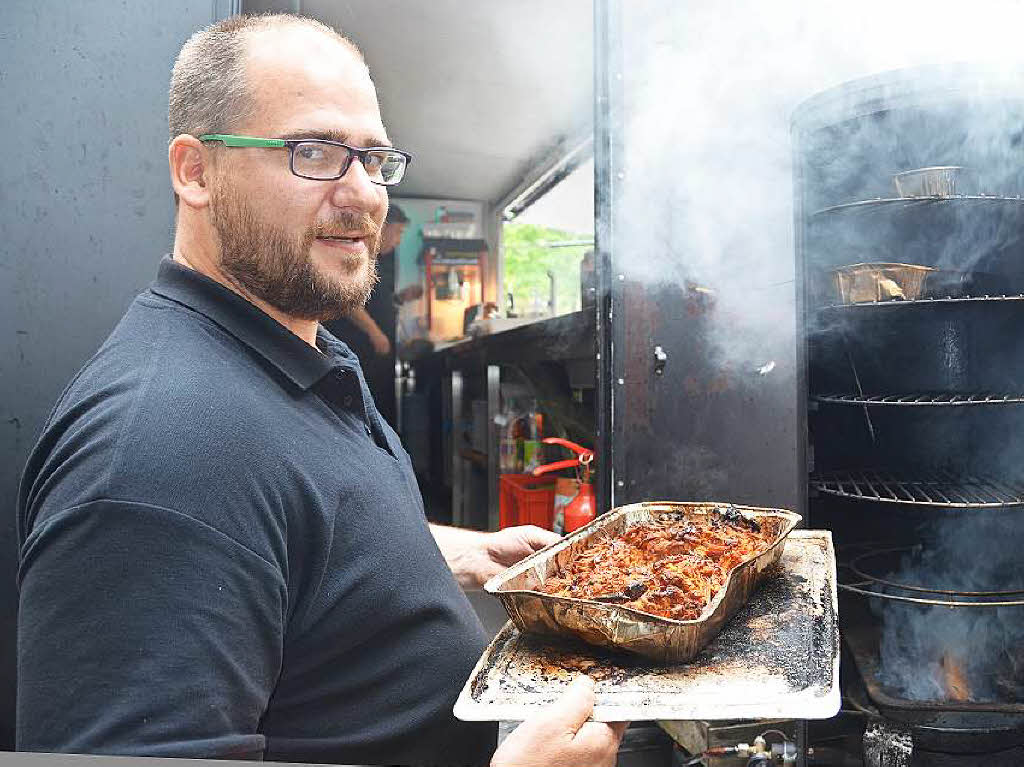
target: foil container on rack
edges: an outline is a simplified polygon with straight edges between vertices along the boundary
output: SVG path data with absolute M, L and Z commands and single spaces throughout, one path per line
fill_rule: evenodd
M 832 273 L 837 297 L 841 304 L 848 304 L 897 300 L 918 300 L 925 292 L 927 281 L 938 270 L 926 266 L 896 263 L 859 263 L 835 269 Z
M 560 541 L 535 553 L 488 581 L 483 589 L 499 598 L 513 623 L 522 632 L 581 640 L 589 644 L 638 654 L 659 662 L 686 663 L 696 656 L 719 632 L 726 623 L 744 604 L 752 593 L 775 569 L 782 554 L 784 540 L 802 518 L 791 511 L 709 502 L 645 502 L 613 509 Z M 625 606 L 541 593 L 535 589 L 563 567 L 595 537 L 614 537 L 628 528 L 666 516 L 676 517 L 733 511 L 755 521 L 770 533 L 771 541 L 766 550 L 734 567 L 729 573 L 723 586 L 711 599 L 698 619 L 681 621 L 645 613 Z

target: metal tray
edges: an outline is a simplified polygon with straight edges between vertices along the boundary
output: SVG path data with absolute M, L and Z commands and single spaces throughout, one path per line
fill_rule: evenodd
M 509 616 L 519 630 L 524 632 L 574 638 L 596 645 L 636 653 L 660 662 L 686 662 L 693 658 L 721 629 L 743 604 L 753 590 L 773 569 L 782 553 L 780 544 L 801 519 L 799 515 L 780 509 L 768 509 L 719 503 L 647 502 L 614 509 L 560 541 L 528 557 L 487 582 L 484 589 L 500 598 Z M 712 598 L 699 619 L 683 621 L 656 616 L 627 607 L 590 600 L 549 595 L 533 590 L 552 574 L 559 571 L 593 537 L 614 536 L 629 528 L 662 516 L 683 514 L 696 516 L 730 508 L 766 527 L 772 534 L 772 543 L 763 553 L 734 567 L 722 587 Z
M 521 721 L 560 696 L 573 677 L 584 672 L 596 681 L 596 703 L 592 717 L 596 721 L 759 719 L 772 718 L 823 719 L 836 715 L 840 706 L 835 553 L 829 531 L 794 530 L 785 542 L 778 577 L 768 580 L 723 630 L 689 665 L 667 665 L 578 643 L 523 634 L 508 622 L 483 653 L 454 706 L 455 717 L 468 721 Z

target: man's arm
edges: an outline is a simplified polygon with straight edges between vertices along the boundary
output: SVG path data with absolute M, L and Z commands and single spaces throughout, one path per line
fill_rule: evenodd
M 266 744 L 258 726 L 280 671 L 287 590 L 280 572 L 267 561 L 212 528 L 182 513 L 147 504 L 101 499 L 53 513 L 29 535 L 22 552 L 18 638 L 17 744 L 18 750 L 176 757 L 261 759 Z
M 347 318 L 368 336 L 375 352 L 379 356 L 386 356 L 390 351 L 391 345 L 389 340 L 364 307 L 360 307 L 348 314 Z
M 491 577 L 536 551 L 561 539 L 559 535 L 532 525 L 508 528 L 494 533 L 489 533 L 431 524 L 430 529 L 449 567 L 462 587 L 466 589 L 478 589 Z

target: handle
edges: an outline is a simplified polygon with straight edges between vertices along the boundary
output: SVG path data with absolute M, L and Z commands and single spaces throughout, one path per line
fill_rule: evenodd
M 556 462 L 537 467 L 532 472 L 532 476 L 539 476 L 546 473 L 571 468 L 581 469 L 583 482 L 589 481 L 590 465 L 594 459 L 594 452 L 566 439 L 555 437 L 543 438 L 542 443 L 562 446 L 576 453 L 576 458 Z
M 568 449 L 574 452 L 578 455 L 582 455 L 588 453 L 592 453 L 592 451 L 566 439 L 554 437 L 543 438 L 543 443 L 559 445 Z
M 579 459 L 569 459 L 539 466 L 531 471 L 533 476 L 540 476 L 547 473 L 564 469 L 573 468 L 579 466 Z

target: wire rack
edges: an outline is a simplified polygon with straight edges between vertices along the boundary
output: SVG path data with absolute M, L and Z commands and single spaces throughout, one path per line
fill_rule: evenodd
M 903 308 L 952 305 L 984 305 L 998 302 L 1003 303 L 1024 302 L 1024 295 L 1015 294 L 991 295 L 933 298 L 927 297 L 910 300 L 867 301 L 863 302 L 828 304 L 820 307 L 820 311 L 827 312 L 845 310 L 857 310 L 885 308 Z
M 852 471 L 818 475 L 811 478 L 811 486 L 819 492 L 852 499 L 919 506 L 933 506 L 969 509 L 988 509 L 1024 506 L 1024 488 L 1015 483 L 975 476 L 958 476 L 938 472 L 907 478 L 883 471 Z
M 869 597 L 928 606 L 979 608 L 1006 607 L 1024 607 L 1024 589 L 1013 589 L 978 591 L 944 589 L 908 582 L 896 575 L 889 574 L 893 564 L 905 555 L 920 554 L 920 547 L 890 547 L 886 548 L 870 548 L 840 565 L 840 570 L 843 576 L 838 584 L 839 589 Z
M 814 396 L 815 401 L 828 404 L 886 406 L 960 406 L 979 405 L 1024 404 L 1024 394 L 1000 393 L 924 393 L 881 395 L 862 395 L 842 393 L 828 393 Z
M 831 214 L 885 211 L 899 212 L 926 207 L 952 206 L 963 207 L 970 206 L 975 207 L 1024 206 L 1024 200 L 1019 195 L 1014 197 L 981 195 L 952 195 L 943 196 L 880 198 L 858 201 L 831 206 L 812 213 L 812 219 L 817 219 Z

